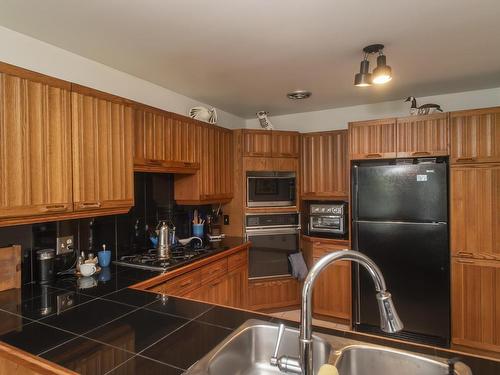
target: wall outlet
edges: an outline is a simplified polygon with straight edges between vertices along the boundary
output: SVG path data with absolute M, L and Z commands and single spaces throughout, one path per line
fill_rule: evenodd
M 62 237 L 58 237 L 56 243 L 56 255 L 60 255 L 73 252 L 74 250 L 74 236 L 66 236 Z
M 223 221 L 224 225 L 228 225 L 230 224 L 229 215 L 224 215 L 223 217 Z

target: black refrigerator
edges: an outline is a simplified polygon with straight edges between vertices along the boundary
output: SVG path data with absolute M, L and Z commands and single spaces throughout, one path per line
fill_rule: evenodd
M 429 158 L 379 161 L 352 163 L 352 191 L 353 201 L 352 212 L 353 248 L 372 258 L 382 271 L 400 317 L 404 325 L 404 330 L 391 336 L 411 341 L 447 347 L 450 342 L 450 266 L 448 216 L 448 168 L 446 159 Z M 355 330 L 386 335 L 379 329 L 379 315 L 372 279 L 359 265 L 353 265 L 353 324 Z

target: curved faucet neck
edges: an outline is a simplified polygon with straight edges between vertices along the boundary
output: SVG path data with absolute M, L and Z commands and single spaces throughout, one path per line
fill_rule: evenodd
M 357 251 L 349 250 L 346 249 L 333 252 L 320 259 L 310 270 L 304 282 L 302 293 L 302 300 L 300 332 L 299 338 L 301 349 L 301 359 L 304 374 L 312 374 L 312 294 L 314 283 L 319 275 L 328 265 L 341 260 L 349 260 L 355 262 L 364 266 L 373 279 L 377 292 L 386 293 L 386 286 L 384 278 L 379 268 L 373 261 L 363 254 Z

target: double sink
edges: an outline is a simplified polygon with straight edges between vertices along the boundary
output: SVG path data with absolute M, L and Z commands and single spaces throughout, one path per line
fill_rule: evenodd
M 340 375 L 394 375 L 398 374 L 413 375 L 447 375 L 451 374 L 460 375 L 472 375 L 470 369 L 462 363 L 457 363 L 454 370 L 451 370 L 447 362 L 384 347 L 367 345 L 347 345 L 335 351 L 327 337 L 313 336 L 314 370 L 315 375 L 323 364 L 330 363 L 336 366 Z M 248 320 L 226 339 L 190 368 L 184 375 L 216 374 L 221 375 L 269 375 L 282 374 L 278 368 L 270 364 L 270 359 L 273 353 L 278 333 L 278 326 L 267 322 L 256 320 Z M 298 330 L 286 327 L 279 352 L 294 357 L 299 357 Z

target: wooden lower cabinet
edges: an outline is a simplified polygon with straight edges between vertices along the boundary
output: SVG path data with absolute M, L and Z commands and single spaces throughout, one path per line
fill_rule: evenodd
M 350 321 L 351 317 L 351 263 L 348 261 L 341 261 L 327 267 L 319 277 L 314 288 L 313 297 L 313 313 L 321 315 Z M 322 258 L 313 258 L 315 263 Z
M 329 266 L 319 275 L 314 287 L 313 296 L 313 314 L 322 316 L 350 324 L 352 312 L 351 265 L 350 261 L 340 261 Z M 351 247 L 348 241 L 322 239 L 302 236 L 302 249 L 306 263 L 309 269 L 320 259 L 325 255 L 334 251 L 347 249 Z
M 245 249 L 230 255 L 181 274 L 162 283 L 147 288 L 148 290 L 159 293 L 183 297 L 210 303 L 235 307 L 243 308 L 247 307 L 248 280 L 248 272 L 247 249 Z
M 500 352 L 500 262 L 480 260 L 452 258 L 452 344 L 475 349 Z
M 249 280 L 249 308 L 253 310 L 266 310 L 289 307 L 297 307 L 300 303 L 300 297 L 301 283 L 290 277 L 285 277 L 287 278 L 256 280 Z

